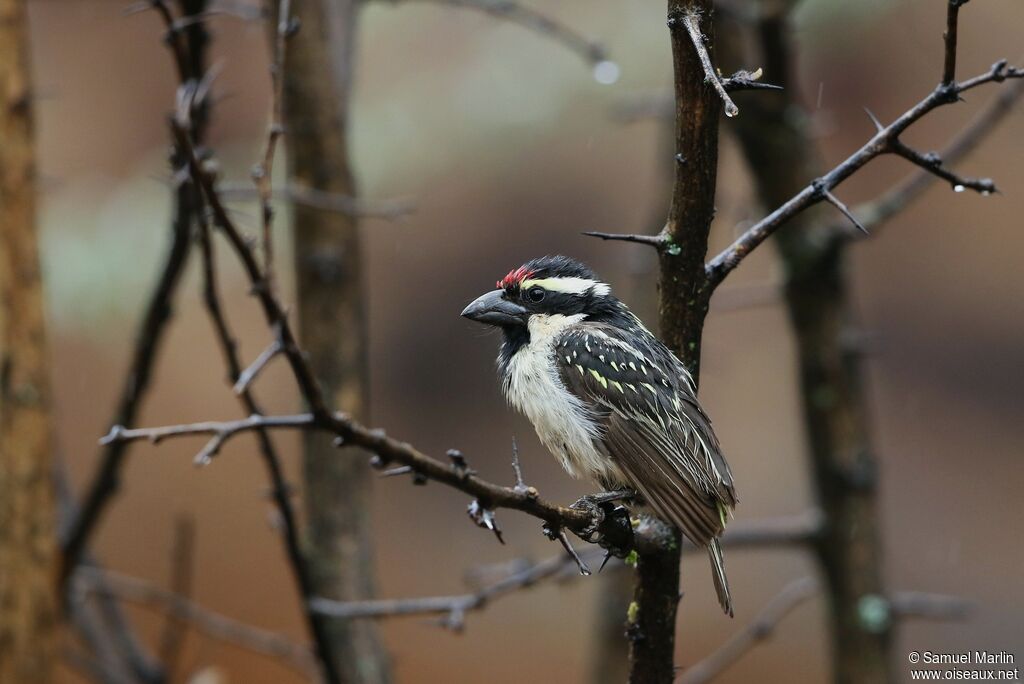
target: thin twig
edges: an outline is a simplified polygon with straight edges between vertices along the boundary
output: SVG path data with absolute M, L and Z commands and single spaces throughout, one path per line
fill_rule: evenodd
M 325 211 L 336 212 L 360 218 L 376 218 L 388 221 L 396 221 L 407 216 L 415 211 L 415 203 L 408 199 L 388 199 L 374 200 L 333 193 L 295 183 L 285 187 L 273 189 L 271 195 L 273 199 L 287 201 Z M 226 183 L 218 186 L 218 190 L 223 200 L 240 200 L 259 199 L 259 193 L 255 188 Z
M 1014 108 L 1024 94 L 1024 80 L 1017 80 L 1000 92 L 939 155 L 946 165 L 958 162 L 978 146 Z M 928 169 L 920 169 L 911 174 L 904 180 L 878 198 L 855 207 L 853 211 L 860 217 L 862 222 L 872 233 L 876 233 L 879 227 L 901 211 L 924 192 L 938 177 Z M 853 236 L 844 223 L 831 225 L 829 233 L 837 239 L 845 239 Z
M 564 578 L 573 576 L 576 565 L 574 560 L 563 555 L 559 555 L 518 570 L 503 578 L 472 593 L 407 599 L 390 599 L 344 602 L 322 598 L 314 598 L 310 605 L 314 611 L 331 617 L 344 619 L 377 618 L 418 615 L 443 615 L 440 625 L 456 631 L 462 631 L 466 613 L 483 608 L 492 601 L 508 594 L 532 587 L 544 580 L 551 578 Z
M 682 684 L 703 684 L 711 680 L 737 661 L 759 643 L 769 638 L 778 626 L 791 612 L 818 592 L 818 583 L 812 578 L 806 577 L 794 581 L 784 587 L 781 592 L 771 600 L 753 621 L 710 655 L 684 671 L 678 681 Z
M 291 500 L 291 490 L 285 478 L 280 458 L 267 430 L 255 430 L 259 452 L 271 484 L 270 494 L 278 510 L 286 556 L 304 606 L 313 592 L 311 575 L 301 545 L 297 519 Z M 210 228 L 204 212 L 199 213 L 199 235 L 203 260 L 203 300 L 217 337 L 229 375 L 229 382 L 236 384 L 243 371 L 235 340 L 230 330 L 222 307 L 217 285 L 216 262 Z M 334 647 L 323 618 L 305 609 L 304 615 L 327 682 L 340 681 L 335 668 Z M 244 410 L 250 415 L 261 413 L 260 406 L 249 388 L 245 388 L 237 395 Z
M 724 111 L 727 117 L 736 117 L 740 111 L 726 91 L 721 78 L 716 71 L 712 63 L 704 42 L 704 37 L 699 26 L 700 16 L 694 12 L 687 12 L 682 15 L 681 19 L 689 35 L 705 73 L 705 82 L 710 83 L 714 88 L 723 102 Z
M 723 89 L 727 92 L 734 92 L 746 90 L 784 90 L 781 86 L 760 81 L 763 74 L 762 69 L 758 68 L 753 72 L 742 70 L 735 72 L 732 76 L 720 79 Z
M 706 273 L 710 285 L 714 289 L 753 250 L 793 216 L 822 201 L 827 201 L 829 192 L 873 159 L 884 154 L 896 153 L 900 135 L 909 127 L 934 109 L 957 101 L 960 94 L 979 85 L 1024 77 L 1024 70 L 1007 66 L 1006 60 L 1001 60 L 993 65 L 987 72 L 966 81 L 939 85 L 932 92 L 890 124 L 875 133 L 873 137 L 850 156 L 824 175 L 808 184 L 802 191 L 750 228 L 707 264 Z
M 260 197 L 262 228 L 263 271 L 269 287 L 273 286 L 274 274 L 272 228 L 273 223 L 272 188 L 272 171 L 277 141 L 284 134 L 283 111 L 283 90 L 286 42 L 293 29 L 290 14 L 290 0 L 280 0 L 272 60 L 269 68 L 272 88 L 271 119 L 268 129 L 262 161 L 252 168 L 252 177 Z
M 992 179 L 986 178 L 979 179 L 963 177 L 944 168 L 941 156 L 937 153 L 922 154 L 898 141 L 894 142 L 894 152 L 924 170 L 938 177 L 948 181 L 953 189 L 957 192 L 961 192 L 968 188 L 986 196 L 998 191 Z
M 604 240 L 629 242 L 648 245 L 661 250 L 666 244 L 667 240 L 663 234 L 650 235 L 644 234 L 622 234 L 593 231 L 584 231 L 582 234 L 586 236 L 595 237 Z
M 239 376 L 233 387 L 234 394 L 241 394 L 246 391 L 258 375 L 269 363 L 272 360 L 283 351 L 280 341 L 275 339 Z
M 475 10 L 516 24 L 558 42 L 593 65 L 610 64 L 606 49 L 600 42 L 586 38 L 568 26 L 538 11 L 511 0 L 419 0 L 431 3 Z M 389 0 L 394 4 L 413 0 Z
M 902 619 L 916 619 L 946 621 L 957 621 L 965 619 L 970 616 L 973 606 L 972 602 L 956 596 L 912 591 L 900 591 L 891 600 L 891 609 L 895 617 Z
M 171 554 L 171 592 L 188 600 L 191 596 L 194 572 L 195 522 L 191 517 L 183 516 L 176 521 Z M 188 627 L 188 623 L 175 614 L 168 613 L 160 639 L 159 653 L 168 681 L 175 681 Z
M 187 623 L 208 636 L 277 659 L 306 676 L 312 676 L 315 672 L 315 663 L 309 648 L 295 643 L 282 635 L 255 627 L 209 610 L 185 597 L 164 589 L 144 580 L 110 571 L 99 571 L 95 568 L 81 567 L 76 570 L 72 583 L 72 590 L 80 596 L 101 593 L 105 593 L 124 601 L 162 610 Z

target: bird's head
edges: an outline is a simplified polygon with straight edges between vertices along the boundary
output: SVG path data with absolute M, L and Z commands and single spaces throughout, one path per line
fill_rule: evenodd
M 532 316 L 573 316 L 582 314 L 589 319 L 608 317 L 625 309 L 612 294 L 610 287 L 599 279 L 588 267 L 580 262 L 565 256 L 545 256 L 530 261 L 511 271 L 496 283 L 496 289 L 477 298 L 462 311 L 462 316 L 475 321 L 502 328 L 508 333 L 515 333 L 517 328 L 527 329 Z

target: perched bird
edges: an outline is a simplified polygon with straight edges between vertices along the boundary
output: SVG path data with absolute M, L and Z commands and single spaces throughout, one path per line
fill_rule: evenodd
M 630 489 L 659 517 L 677 526 L 694 544 L 708 548 L 717 595 L 724 611 L 731 616 L 733 611 L 719 538 L 737 501 L 731 473 L 709 419 L 697 401 L 695 383 L 686 368 L 584 264 L 565 256 L 545 256 L 527 262 L 497 282 L 497 288 L 474 300 L 461 314 L 468 319 L 502 328 L 504 338 L 498 360 L 502 388 L 509 403 L 528 417 L 542 442 L 572 476 L 590 478 L 607 490 Z

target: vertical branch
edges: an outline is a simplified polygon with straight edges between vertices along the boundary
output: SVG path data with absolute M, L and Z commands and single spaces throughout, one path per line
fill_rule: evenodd
M 675 103 L 675 173 L 667 221 L 662 235 L 667 239 L 660 249 L 659 314 L 662 339 L 698 378 L 703 327 L 708 308 L 709 290 L 703 266 L 714 212 L 718 146 L 718 123 L 722 104 L 711 84 L 707 84 L 696 40 L 703 40 L 709 56 L 713 55 L 712 0 L 668 0 L 668 22 L 672 45 Z M 639 556 L 634 601 L 630 606 L 627 633 L 630 640 L 630 683 L 673 681 L 674 673 L 673 659 L 676 613 L 679 597 L 679 573 L 681 538 L 679 531 L 666 527 L 659 536 L 663 542 Z M 696 21 L 699 35 L 692 38 L 684 23 L 687 16 Z M 653 519 L 647 524 L 662 525 Z
M 295 203 L 293 207 L 294 251 L 300 338 L 313 370 L 334 407 L 356 417 L 365 417 L 367 405 L 366 321 L 359 234 L 355 217 Z M 288 72 L 284 81 L 284 111 L 291 182 L 313 189 L 354 198 L 357 193 L 348 155 L 348 122 L 359 0 L 309 0 L 295 6 L 301 30 L 287 45 Z M 303 466 L 307 553 L 312 585 L 318 595 L 339 600 L 363 600 L 374 593 L 369 513 L 372 484 L 366 458 L 339 458 L 331 436 L 315 430 L 303 433 Z M 373 623 L 330 620 L 329 630 L 338 669 L 346 680 L 374 683 L 391 679 L 387 658 Z
M 172 303 L 190 254 L 191 229 L 197 210 L 191 179 L 185 178 L 175 188 L 174 215 L 171 228 L 171 245 L 155 287 L 149 299 L 136 336 L 130 365 L 111 424 L 130 426 L 134 424 L 150 382 L 165 330 L 172 313 Z M 129 448 L 127 444 L 111 443 L 102 450 L 99 466 L 93 477 L 80 510 L 63 542 L 60 581 L 63 587 L 80 559 L 104 511 L 119 488 L 121 472 Z M 206 50 L 209 38 L 201 18 L 206 9 L 207 0 L 181 0 L 183 16 L 195 19 L 184 23 L 184 28 L 176 29 L 169 35 L 182 86 L 195 87 L 203 79 Z M 202 140 L 208 116 L 207 99 L 199 99 L 191 116 L 192 138 L 197 144 Z M 175 148 L 171 154 L 171 165 L 174 170 L 185 164 L 181 151 Z M 163 1 L 153 3 L 160 11 L 169 12 Z
M 270 493 L 279 513 L 286 555 L 294 576 L 302 603 L 302 608 L 316 651 L 326 684 L 334 684 L 341 681 L 334 654 L 334 646 L 327 630 L 327 619 L 310 610 L 310 602 L 316 594 L 301 543 L 299 525 L 279 456 L 268 431 L 262 429 L 255 432 L 260 455 L 271 483 Z M 220 300 L 215 269 L 216 261 L 210 226 L 201 215 L 199 237 L 203 267 L 203 297 L 205 306 L 213 324 L 228 372 L 230 382 L 236 386 L 243 371 L 235 340 L 229 328 Z M 262 414 L 262 410 L 248 386 L 235 391 L 247 416 Z
M 852 322 L 845 272 L 845 243 L 820 239 L 816 227 L 822 220 L 820 207 L 794 215 L 790 226 L 777 234 L 777 244 L 786 272 L 786 303 L 796 336 L 804 420 L 809 439 L 813 476 L 818 503 L 825 515 L 824 531 L 815 547 L 831 611 L 833 660 L 836 682 L 889 682 L 890 672 L 891 632 L 888 620 L 870 621 L 864 607 L 884 594 L 876 490 L 877 465 L 870 444 L 865 405 L 856 355 L 845 342 Z M 793 116 L 802 106 L 796 94 L 792 54 L 785 12 L 765 12 L 757 25 L 766 72 L 786 89 L 771 97 L 749 98 L 748 115 L 737 120 L 737 132 L 762 203 L 770 208 L 784 203 L 823 170 L 806 122 L 809 115 Z
M 0 380 L 0 682 L 49 682 L 56 653 L 56 607 L 54 582 L 57 562 L 55 542 L 56 513 L 51 460 L 50 396 L 43 296 L 38 251 L 36 215 L 36 176 L 27 12 L 25 0 L 0 0 L 0 227 Z

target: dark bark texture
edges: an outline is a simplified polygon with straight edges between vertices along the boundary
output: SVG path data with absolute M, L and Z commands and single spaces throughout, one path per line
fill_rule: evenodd
M 0 681 L 33 684 L 50 681 L 56 650 L 56 587 L 55 500 L 53 482 L 48 362 L 36 219 L 36 173 L 29 61 L 27 8 L 24 0 L 0 0 Z
M 366 320 L 360 241 L 355 217 L 298 204 L 293 206 L 294 244 L 299 336 L 316 375 L 334 408 L 364 420 L 367 406 Z M 356 196 L 355 183 L 349 163 L 347 128 L 359 3 L 355 0 L 317 0 L 292 4 L 301 29 L 287 44 L 284 90 L 284 116 L 291 183 L 344 196 Z M 339 456 L 331 435 L 316 430 L 303 433 L 303 475 L 306 524 L 306 555 L 314 590 L 320 596 L 341 600 L 365 599 L 373 594 L 373 570 L 369 515 L 372 481 L 366 458 Z M 373 622 L 331 620 L 329 628 L 338 671 L 344 681 L 372 683 L 390 681 L 389 663 Z
M 703 69 L 683 19 L 688 16 L 695 17 L 713 59 L 712 0 L 668 0 L 668 23 L 672 46 L 675 102 L 675 172 L 667 221 L 663 233 L 667 243 L 660 249 L 659 316 L 661 338 L 690 369 L 695 379 L 699 376 L 702 332 L 710 294 L 705 268 L 708 237 L 714 213 L 718 147 L 718 127 L 721 104 Z M 678 606 L 681 538 L 678 530 L 665 531 L 662 544 L 639 555 L 634 599 L 629 611 L 630 684 L 666 683 L 673 681 L 676 610 Z
M 826 583 L 831 614 L 834 681 L 845 683 L 891 682 L 891 626 L 884 614 L 879 618 L 870 610 L 886 595 L 882 575 L 881 541 L 876 496 L 877 465 L 871 449 L 864 397 L 858 369 L 858 352 L 850 344 L 852 320 L 846 277 L 844 241 L 826 239 L 832 223 L 823 220 L 821 208 L 797 214 L 778 234 L 776 243 L 786 271 L 785 299 L 797 342 L 800 386 L 817 501 L 825 515 L 823 531 L 815 548 Z M 823 171 L 798 93 L 784 7 L 774 12 L 767 5 L 756 27 L 766 76 L 786 89 L 780 93 L 748 96 L 735 129 L 755 180 L 760 201 L 767 207 L 780 206 Z M 739 59 L 739 46 L 731 45 L 734 58 Z

